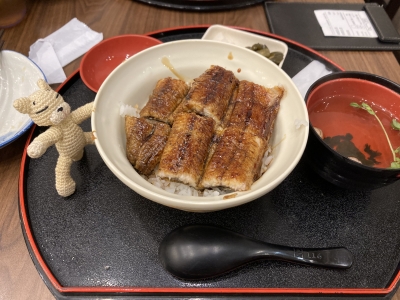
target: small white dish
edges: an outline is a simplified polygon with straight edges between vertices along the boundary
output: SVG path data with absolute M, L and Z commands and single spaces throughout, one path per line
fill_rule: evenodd
M 288 176 L 297 164 L 303 154 L 308 136 L 308 126 L 297 127 L 295 122 L 301 120 L 308 123 L 308 116 L 305 103 L 298 90 L 289 76 L 274 63 L 251 50 L 238 46 L 216 41 L 200 40 L 182 40 L 157 45 L 136 54 L 119 65 L 106 79 L 99 89 L 94 102 L 95 108 L 91 119 L 92 129 L 96 137 L 95 144 L 102 158 L 111 171 L 125 184 L 143 197 L 164 205 L 186 211 L 199 212 L 210 212 L 240 205 L 258 198 L 274 189 Z M 286 92 L 282 101 L 271 140 L 273 160 L 267 171 L 253 184 L 250 190 L 236 193 L 236 197 L 226 199 L 222 196 L 204 197 L 187 196 L 172 194 L 153 185 L 138 174 L 129 162 L 126 156 L 126 139 L 124 127 L 124 119 L 120 114 L 120 106 L 125 105 L 141 108 L 145 105 L 158 80 L 176 74 L 188 81 L 192 80 L 201 74 L 212 65 L 218 65 L 234 72 L 238 80 L 248 80 L 268 87 L 278 85 L 284 87 Z
M 283 42 L 274 39 L 251 33 L 240 30 L 234 29 L 226 26 L 218 25 L 211 25 L 204 34 L 202 38 L 204 40 L 213 40 L 227 43 L 239 46 L 246 47 L 252 46 L 254 44 L 259 43 L 267 46 L 271 52 L 275 52 L 275 51 L 283 53 L 283 60 L 279 63 L 279 67 L 282 67 L 288 51 L 288 46 Z
M 27 57 L 15 51 L 4 50 L 0 52 L 0 140 L 0 148 L 4 147 L 18 138 L 30 128 L 34 124 L 28 115 L 22 114 L 13 108 L 13 101 L 19 98 L 28 96 L 38 89 L 37 84 L 38 79 L 45 79 L 45 75 L 35 63 Z

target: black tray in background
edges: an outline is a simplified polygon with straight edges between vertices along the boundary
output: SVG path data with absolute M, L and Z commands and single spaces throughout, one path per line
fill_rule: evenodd
M 40 158 L 33 160 L 24 155 L 23 174 L 20 183 L 20 209 L 22 228 L 30 254 L 40 274 L 57 299 L 159 299 L 163 298 L 176 299 L 219 299 L 223 298 L 248 299 L 270 298 L 275 299 L 339 298 L 350 299 L 390 299 L 397 288 L 400 256 L 400 210 L 399 199 L 400 181 L 390 186 L 369 192 L 351 191 L 340 189 L 323 180 L 310 170 L 303 159 L 288 177 L 270 193 L 250 203 L 226 210 L 209 213 L 190 213 L 163 206 L 141 197 L 118 180 L 106 166 L 94 146 L 87 146 L 83 159 L 72 166 L 72 175 L 77 183 L 77 192 L 66 199 L 58 196 L 54 186 L 54 169 L 58 155 L 53 146 Z M 260 240 L 296 247 L 322 247 L 345 246 L 354 254 L 354 266 L 347 270 L 339 270 L 311 267 L 276 261 L 262 261 L 247 265 L 221 277 L 197 282 L 184 281 L 174 278 L 163 269 L 157 258 L 158 245 L 166 234 L 180 225 L 202 223 L 219 225 Z M 291 76 L 314 59 L 318 59 L 333 71 L 340 71 L 339 67 L 312 50 L 282 38 L 290 47 L 283 69 Z M 93 100 L 96 94 L 85 86 L 78 71 L 58 90 L 73 109 Z M 201 37 L 206 28 L 183 28 L 149 34 L 165 42 L 176 39 Z M 82 126 L 85 131 L 92 130 L 88 119 Z M 36 126 L 33 130 L 33 136 L 39 134 L 42 129 Z
M 229 10 L 236 9 L 253 5 L 263 2 L 265 0 L 136 0 L 136 1 L 151 5 L 170 9 L 188 11 L 202 11 L 206 12 L 210 11 Z

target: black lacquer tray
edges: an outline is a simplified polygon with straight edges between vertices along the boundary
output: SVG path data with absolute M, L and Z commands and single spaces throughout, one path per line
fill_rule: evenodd
M 59 197 L 54 187 L 54 170 L 58 156 L 53 146 L 41 158 L 31 159 L 24 153 L 21 167 L 19 204 L 22 228 L 28 249 L 41 276 L 57 299 L 233 299 L 327 299 L 390 299 L 397 289 L 400 278 L 400 181 L 387 187 L 367 192 L 343 190 L 328 183 L 311 171 L 303 158 L 288 177 L 270 193 L 246 205 L 211 213 L 190 213 L 163 206 L 141 197 L 118 180 L 103 162 L 95 146 L 87 146 L 83 159 L 72 166 L 72 175 L 77 182 L 77 192 L 68 198 Z M 348 271 L 312 267 L 277 261 L 261 261 L 247 265 L 223 276 L 203 281 L 184 281 L 173 277 L 163 269 L 158 259 L 158 246 L 165 235 L 179 226 L 198 223 L 219 225 L 257 239 L 272 243 L 305 248 L 345 246 L 354 254 L 354 264 Z M 288 44 L 289 50 L 283 68 L 291 77 L 313 60 L 319 60 L 333 71 L 342 71 L 340 67 L 311 49 L 276 35 L 253 31 L 259 34 L 280 39 Z M 58 90 L 73 109 L 93 100 L 96 94 L 85 86 L 77 70 Z M 187 38 L 200 38 L 208 26 L 169 29 L 148 34 L 165 42 Z M 34 126 L 28 142 L 45 129 Z M 88 119 L 82 126 L 85 131 L 91 131 Z
M 160 7 L 178 10 L 189 11 L 202 11 L 206 12 L 210 11 L 231 10 L 249 6 L 264 2 L 264 0 L 136 0 L 136 1 Z

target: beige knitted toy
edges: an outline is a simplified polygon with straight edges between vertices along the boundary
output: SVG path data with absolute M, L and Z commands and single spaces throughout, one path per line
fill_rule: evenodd
M 54 144 L 59 153 L 59 156 L 55 170 L 56 180 L 56 188 L 59 195 L 66 197 L 74 193 L 76 185 L 70 174 L 70 169 L 72 162 L 82 159 L 85 144 L 94 144 L 94 138 L 91 132 L 85 132 L 77 125 L 90 117 L 93 107 L 93 102 L 87 104 L 79 108 L 72 112 L 69 104 L 65 102 L 62 96 L 56 92 L 41 78 L 37 83 L 40 89 L 29 96 L 15 100 L 13 104 L 16 110 L 22 113 L 29 115 L 33 122 L 40 126 L 50 126 L 47 130 L 35 138 L 30 144 L 27 149 L 27 153 L 30 157 L 35 158 L 42 156 L 47 149 Z

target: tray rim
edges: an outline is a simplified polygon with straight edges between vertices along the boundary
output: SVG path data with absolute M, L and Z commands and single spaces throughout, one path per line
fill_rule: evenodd
M 131 286 L 121 287 L 106 287 L 98 286 L 86 287 L 74 286 L 66 287 L 61 285 L 45 262 L 36 243 L 30 224 L 29 217 L 24 198 L 26 188 L 25 179 L 25 167 L 28 159 L 27 150 L 37 126 L 35 123 L 30 130 L 23 152 L 20 166 L 18 194 L 19 196 L 18 203 L 21 227 L 27 248 L 36 268 L 46 285 L 54 295 L 74 295 L 78 294 L 90 296 L 94 294 L 112 294 L 138 296 L 145 294 L 148 296 L 168 296 L 172 295 L 187 296 L 192 296 L 196 295 L 207 296 L 216 295 L 221 296 L 228 295 L 232 296 L 247 295 L 271 296 L 272 295 L 330 296 L 334 295 L 349 296 L 386 296 L 395 292 L 400 282 L 400 262 L 389 283 L 383 288 L 202 288 L 180 287 L 135 287 Z M 313 49 L 294 41 L 281 36 L 257 30 L 236 26 L 229 26 L 233 28 L 243 30 L 270 37 L 286 42 L 313 53 L 314 55 L 338 68 L 339 70 L 344 71 L 344 69 Z M 182 30 L 190 30 L 207 29 L 210 25 L 199 25 L 197 26 L 183 26 L 167 28 L 160 30 L 154 31 L 144 34 L 149 36 Z M 57 88 L 56 92 L 61 92 L 80 77 L 79 67 Z
M 248 0 L 240 2 L 229 3 L 229 1 L 221 1 L 223 0 L 215 1 L 216 3 L 207 5 L 203 5 L 195 4 L 197 2 L 193 0 L 193 4 L 187 3 L 186 4 L 182 3 L 165 2 L 158 0 L 136 0 L 145 4 L 168 9 L 177 9 L 183 11 L 209 11 L 232 10 L 240 8 L 251 6 L 262 3 L 265 0 Z

